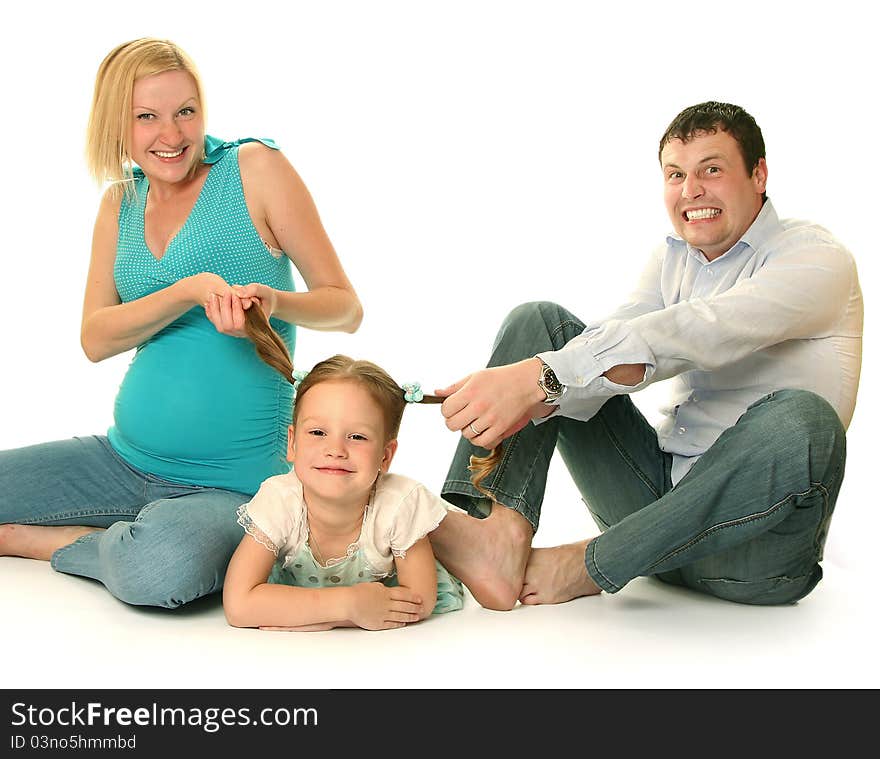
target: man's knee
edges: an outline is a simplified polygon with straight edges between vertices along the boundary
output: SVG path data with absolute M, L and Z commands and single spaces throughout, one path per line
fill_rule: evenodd
M 497 334 L 493 348 L 493 358 L 490 365 L 509 363 L 533 356 L 542 351 L 559 349 L 570 339 L 583 331 L 583 323 L 565 309 L 557 304 L 546 301 L 537 301 L 522 304 L 516 307 L 507 315 Z
M 502 323 L 502 331 L 506 328 L 520 329 L 525 326 L 536 324 L 540 325 L 558 323 L 560 315 L 566 310 L 557 304 L 549 301 L 534 301 L 521 304 L 510 311 Z
M 774 392 L 752 405 L 749 410 L 757 412 L 766 428 L 763 438 L 766 442 L 778 441 L 784 455 L 788 456 L 795 452 L 788 450 L 793 446 L 806 447 L 809 452 L 812 470 L 816 479 L 824 479 L 823 472 L 829 469 L 839 469 L 845 460 L 846 444 L 845 430 L 835 410 L 823 397 L 809 391 L 794 389 L 785 389 Z
M 783 425 L 786 430 L 803 434 L 825 433 L 842 431 L 842 423 L 831 405 L 822 397 L 810 391 L 797 389 L 783 389 L 771 393 L 750 406 L 750 410 L 766 408 L 769 416 L 773 418 L 773 424 Z

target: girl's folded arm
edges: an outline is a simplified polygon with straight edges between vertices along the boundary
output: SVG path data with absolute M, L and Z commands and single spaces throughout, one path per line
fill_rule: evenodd
M 346 624 L 351 594 L 349 588 L 304 588 L 266 583 L 276 559 L 273 552 L 246 533 L 229 563 L 223 590 L 224 613 L 230 625 L 238 627 L 294 627 L 324 623 Z
M 436 602 L 437 588 L 437 574 L 434 556 L 429 539 L 425 536 L 417 541 L 405 551 L 405 557 L 394 557 L 400 586 L 405 587 L 418 594 L 422 602 L 420 618 L 423 619 L 431 615 Z

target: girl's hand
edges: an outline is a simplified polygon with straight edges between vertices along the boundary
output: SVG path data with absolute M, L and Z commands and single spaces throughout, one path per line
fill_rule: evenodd
M 401 587 L 387 587 L 379 582 L 369 582 L 351 586 L 352 601 L 349 619 L 359 627 L 370 630 L 382 630 L 402 627 L 409 622 L 415 622 L 420 619 L 421 599 L 409 589 Z

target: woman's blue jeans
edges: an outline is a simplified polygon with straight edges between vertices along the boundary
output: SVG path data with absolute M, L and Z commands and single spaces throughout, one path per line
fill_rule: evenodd
M 236 509 L 251 497 L 241 493 L 169 482 L 131 468 L 113 450 L 105 437 L 92 436 L 48 443 L 0 452 L 0 523 L 39 525 L 81 525 L 107 528 L 84 536 L 53 554 L 50 565 L 58 571 L 100 580 L 114 596 L 128 603 L 173 608 L 221 589 L 229 559 L 244 534 L 236 520 Z
M 754 604 L 789 604 L 807 595 L 823 577 L 819 561 L 844 471 L 846 434 L 833 408 L 821 397 L 803 390 L 779 390 L 757 401 L 719 438 L 673 489 L 670 477 L 672 456 L 659 449 L 656 433 L 626 395 L 612 397 L 589 422 L 560 417 L 525 428 L 505 442 L 502 461 L 484 485 L 504 505 L 520 512 L 537 530 L 551 455 L 557 448 L 602 533 L 587 544 L 584 563 L 591 578 L 602 589 L 613 594 L 636 577 L 648 575 L 732 601 Z M 512 311 L 499 332 L 489 366 L 509 364 L 564 345 L 583 331 L 583 323 L 561 307 L 551 303 L 528 303 Z M 467 466 L 470 455 L 486 453 L 461 439 L 443 489 L 444 498 L 478 516 L 485 516 L 487 501 L 472 487 Z

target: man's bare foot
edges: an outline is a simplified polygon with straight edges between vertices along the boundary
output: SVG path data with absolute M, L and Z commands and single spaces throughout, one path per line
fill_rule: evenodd
M 15 556 L 34 559 L 49 560 L 54 552 L 60 548 L 70 544 L 82 536 L 102 528 L 78 526 L 47 526 L 8 524 L 2 524 L 0 528 L 0 556 Z
M 461 580 L 481 606 L 495 610 L 511 610 L 522 592 L 523 579 L 533 534 L 531 524 L 520 514 L 514 510 L 495 503 L 488 517 L 480 519 L 451 510 L 430 537 L 436 557 L 452 574 Z
M 601 590 L 588 575 L 584 560 L 585 549 L 588 541 L 547 548 L 536 548 L 532 549 L 525 572 L 523 588 L 519 600 L 525 605 L 552 604 L 563 603 L 578 597 L 599 594 Z

